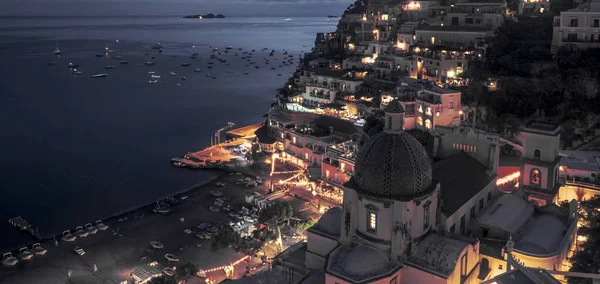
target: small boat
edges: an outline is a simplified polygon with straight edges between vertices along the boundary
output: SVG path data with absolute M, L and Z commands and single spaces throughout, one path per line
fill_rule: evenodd
M 60 55 L 61 53 L 60 48 L 59 50 L 58 46 L 54 52 L 55 55 Z
M 150 244 L 153 248 L 158 249 L 162 249 L 164 246 L 161 242 L 157 241 L 151 241 Z
M 33 257 L 33 253 L 30 252 L 27 247 L 24 247 L 19 250 L 19 258 L 24 261 L 29 260 Z
M 71 72 L 76 75 L 80 75 L 84 73 L 83 72 L 75 69 Z
M 165 214 L 170 212 L 170 207 L 166 204 L 161 202 L 157 202 L 157 203 L 154 209 L 153 210 L 154 213 L 158 213 Z
M 113 69 L 116 67 L 113 65 L 108 65 L 104 67 L 107 69 Z
M 199 68 L 198 68 L 194 69 L 194 72 L 199 72 L 197 73 L 202 72 Z
M 101 220 L 97 220 L 96 223 L 95 227 L 99 230 L 103 231 L 108 229 L 108 226 L 104 224 Z
M 83 238 L 83 237 L 87 237 L 89 234 L 82 226 L 78 226 L 77 228 L 76 226 L 76 233 L 75 233 L 78 237 Z
M 230 50 L 232 49 L 232 46 L 229 46 L 225 49 Z
M 101 57 L 105 56 L 103 55 L 105 54 L 96 54 L 95 56 L 100 58 Z
M 47 250 L 42 247 L 41 247 L 40 243 L 34 243 L 32 247 L 33 252 L 37 255 L 43 256 L 44 255 L 47 253 Z
M 90 223 L 89 223 L 85 225 L 85 227 L 88 233 L 91 234 L 96 234 L 98 231 L 99 230 Z
M 152 74 L 151 77 L 153 79 L 158 79 L 162 76 L 159 75 L 156 75 Z
M 149 83 L 156 83 L 159 81 L 157 80 L 149 80 Z
M 16 257 L 12 256 L 12 253 L 10 252 L 3 254 L 2 264 L 5 266 L 11 267 L 16 265 L 19 261 Z
M 119 55 L 115 55 L 114 57 L 113 55 L 113 59 L 118 59 L 116 60 L 121 59 L 123 58 L 123 57 Z
M 125 61 L 120 61 L 120 64 L 128 64 L 128 61 L 127 61 L 123 60 Z
M 150 66 L 154 65 L 155 63 L 151 61 L 147 61 L 146 60 L 145 65 Z
M 77 64 L 69 63 L 68 68 L 77 68 L 80 66 Z
M 77 237 L 71 234 L 69 230 L 67 230 L 63 232 L 63 235 L 62 240 L 66 242 L 71 242 L 75 241 Z
M 148 71 L 148 74 L 155 74 L 155 71 Z
M 180 259 L 176 256 L 172 254 L 167 253 L 164 257 L 170 262 L 178 262 L 179 260 Z
M 107 46 L 105 49 L 105 53 L 114 53 L 115 51 L 111 49 L 110 50 Z
M 168 73 L 170 74 L 168 75 L 172 76 L 176 76 L 176 73 L 172 71 Z
M 187 77 L 184 76 L 180 78 L 183 80 L 187 80 Z
M 90 77 L 92 78 L 100 78 L 105 77 L 109 74 L 101 73 L 99 74 L 95 74 Z
M 188 67 L 191 65 L 188 63 L 182 63 L 181 66 L 184 67 Z

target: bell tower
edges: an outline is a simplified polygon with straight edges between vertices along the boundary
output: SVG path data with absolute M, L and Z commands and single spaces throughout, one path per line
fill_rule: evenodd
M 560 158 L 559 153 L 561 128 L 558 124 L 546 121 L 531 121 L 520 131 L 523 138 L 523 152 L 520 161 L 520 172 L 519 187 L 527 194 L 530 201 L 534 201 L 540 206 L 546 205 L 552 203 L 560 187 L 558 180 L 558 175 Z

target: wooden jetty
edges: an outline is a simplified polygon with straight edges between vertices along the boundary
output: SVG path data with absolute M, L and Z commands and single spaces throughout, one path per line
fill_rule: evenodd
M 42 240 L 43 236 L 40 234 L 38 229 L 34 229 L 32 225 L 23 218 L 20 216 L 9 219 L 9 224 L 21 230 L 30 234 L 35 238 L 38 240 Z

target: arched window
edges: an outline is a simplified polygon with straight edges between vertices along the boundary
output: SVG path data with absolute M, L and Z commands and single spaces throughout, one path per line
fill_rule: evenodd
M 417 124 L 421 125 L 422 127 L 423 123 L 423 120 L 421 116 L 417 116 Z
M 530 175 L 530 184 L 533 185 L 539 186 L 541 183 L 541 172 L 537 169 L 532 169 Z
M 427 129 L 431 129 L 432 128 L 431 121 L 428 119 L 426 119 L 425 122 L 425 126 Z
M 539 160 L 541 156 L 541 154 L 540 150 L 536 149 L 534 152 L 534 158 L 535 160 Z

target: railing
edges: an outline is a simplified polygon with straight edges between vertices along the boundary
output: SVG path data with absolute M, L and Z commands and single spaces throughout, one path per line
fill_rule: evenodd
M 576 181 L 570 180 L 565 180 L 565 184 L 567 185 L 574 186 L 578 186 L 585 187 L 593 189 L 598 190 L 600 191 L 600 185 L 596 184 L 589 183 Z

